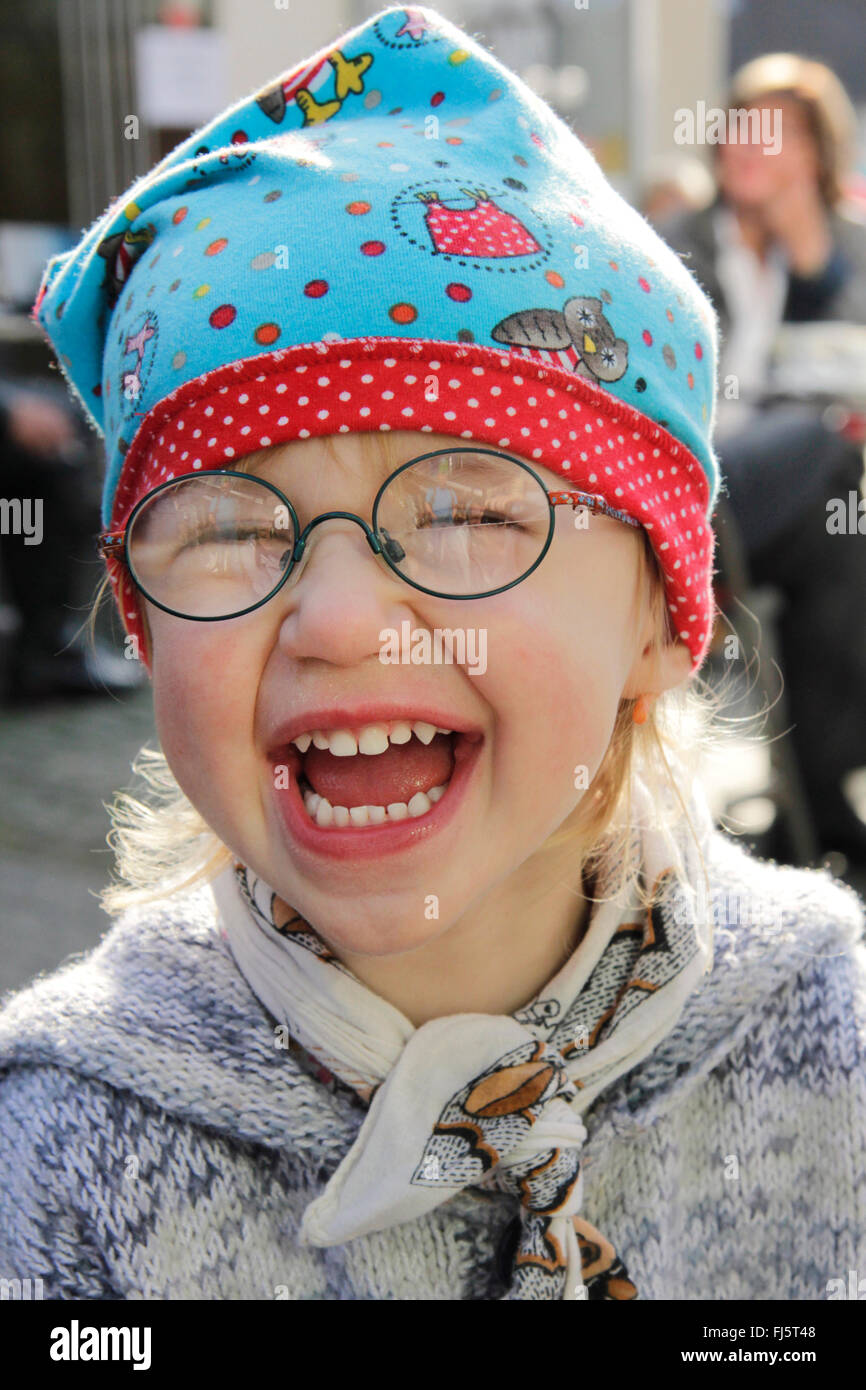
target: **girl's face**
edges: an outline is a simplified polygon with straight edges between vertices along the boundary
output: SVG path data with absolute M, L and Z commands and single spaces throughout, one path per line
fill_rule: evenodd
M 525 581 L 502 593 L 478 600 L 441 599 L 411 588 L 372 553 L 358 524 L 332 517 L 312 529 L 301 569 L 265 606 L 240 618 L 193 623 L 147 605 L 157 728 L 164 751 L 179 785 L 225 845 L 311 923 L 338 953 L 387 957 L 428 944 L 488 904 L 540 881 L 532 858 L 576 808 L 602 762 L 621 698 L 656 692 L 687 679 L 692 661 L 684 643 L 668 649 L 652 676 L 647 652 L 652 629 L 638 573 L 641 532 L 602 515 L 578 530 L 571 507 L 557 507 L 554 538 L 542 563 Z M 457 741 L 437 735 L 427 751 L 417 738 L 382 755 L 403 770 L 410 800 L 416 782 L 447 786 L 430 810 L 395 823 L 318 827 L 305 810 L 296 785 L 302 762 L 289 740 L 300 733 L 391 722 L 423 722 L 464 733 Z M 302 527 L 322 512 L 345 509 L 370 520 L 374 493 L 397 464 L 437 448 L 468 447 L 460 438 L 407 431 L 378 436 L 377 469 L 362 458 L 357 435 L 331 436 L 340 467 L 318 437 L 276 448 L 253 470 L 290 497 Z M 475 663 L 387 664 L 380 659 L 383 629 L 404 630 L 462 629 L 476 634 Z M 549 488 L 567 487 L 563 478 L 526 458 Z M 377 755 L 359 755 L 351 761 L 375 782 Z M 318 780 L 330 765 L 339 779 L 341 760 L 326 750 L 319 755 Z M 573 868 L 577 851 L 569 844 L 557 863 Z M 486 670 L 477 658 L 486 640 Z M 329 800 L 339 805 L 339 780 Z M 543 874 L 556 872 L 548 854 Z

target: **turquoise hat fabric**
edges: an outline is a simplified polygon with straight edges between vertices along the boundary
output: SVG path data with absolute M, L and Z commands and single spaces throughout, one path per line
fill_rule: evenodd
M 103 525 L 119 527 L 143 488 L 196 467 L 231 466 L 245 451 L 297 437 L 310 427 L 295 408 L 269 420 L 267 434 L 257 433 L 239 408 L 216 421 L 208 448 L 167 453 L 155 469 L 163 423 L 225 387 L 225 369 L 237 364 L 271 396 L 281 368 L 352 344 L 352 361 L 363 367 L 359 344 L 379 363 L 391 347 L 453 362 L 454 345 L 470 348 L 462 372 L 487 361 L 527 368 L 526 382 L 550 381 L 550 396 L 568 393 L 619 426 L 612 436 L 617 468 L 640 472 L 614 499 L 647 525 L 677 602 L 695 610 L 687 636 L 697 661 L 709 640 L 712 536 L 708 525 L 720 482 L 712 442 L 717 345 L 715 311 L 677 256 L 609 184 L 590 152 L 551 109 L 477 41 L 428 7 L 396 7 L 383 10 L 195 132 L 112 205 L 73 249 L 49 262 L 34 309 L 72 388 L 106 443 Z M 611 469 L 589 484 L 595 457 L 571 431 L 575 448 L 530 450 L 513 436 L 512 447 L 614 500 Z M 329 411 L 311 428 L 421 428 L 418 420 L 397 414 L 397 401 L 362 419 Z M 463 404 L 450 430 L 500 442 L 503 422 L 481 424 Z M 625 448 L 632 435 L 659 441 L 653 456 L 665 462 L 663 498 L 646 459 Z M 690 512 L 679 514 L 669 462 L 676 454 L 690 482 Z M 694 583 L 690 596 L 674 572 L 673 537 Z M 425 427 L 449 428 L 431 406 Z

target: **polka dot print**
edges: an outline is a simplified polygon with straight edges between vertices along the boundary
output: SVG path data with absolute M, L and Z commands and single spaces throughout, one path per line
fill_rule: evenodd
M 678 631 L 698 664 L 707 645 L 712 625 L 711 567 L 714 535 L 706 520 L 709 487 L 701 465 L 681 443 L 636 410 L 559 366 L 546 366 L 520 352 L 407 339 L 369 338 L 362 340 L 286 348 L 222 367 L 173 391 L 152 414 L 127 457 L 115 501 L 113 526 L 119 530 L 137 501 L 160 482 L 201 469 L 225 467 L 227 460 L 289 440 L 334 433 L 337 419 L 340 431 L 405 429 L 444 432 L 535 459 L 562 475 L 566 486 L 595 489 L 640 522 L 649 533 L 663 568 L 667 600 Z M 123 595 L 127 629 L 142 636 L 134 594 Z M 440 381 L 439 398 L 429 402 L 419 385 L 431 371 Z M 471 417 L 472 430 L 457 427 Z
M 224 329 L 233 323 L 237 316 L 237 310 L 232 304 L 224 304 L 213 310 L 209 317 L 208 321 L 213 329 Z

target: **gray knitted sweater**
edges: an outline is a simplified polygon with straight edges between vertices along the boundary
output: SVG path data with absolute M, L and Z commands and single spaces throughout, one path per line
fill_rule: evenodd
M 299 1054 L 279 1046 L 274 1021 L 251 992 L 219 934 L 209 888 L 118 919 L 95 950 L 7 998 L 0 1013 L 0 1278 L 43 1279 L 44 1296 L 65 1299 L 383 1299 L 486 1300 L 500 1297 L 517 1200 L 502 1192 L 467 1189 L 423 1217 L 327 1250 L 298 1245 L 300 1216 L 352 1143 L 366 1112 L 351 1092 L 322 1082 Z M 584 1215 L 614 1243 L 643 1299 L 823 1299 L 866 1268 L 866 953 L 862 902 L 825 873 L 784 868 L 755 860 L 720 832 L 713 833 L 708 858 L 716 931 L 715 961 L 667 1039 L 596 1099 L 586 1115 Z

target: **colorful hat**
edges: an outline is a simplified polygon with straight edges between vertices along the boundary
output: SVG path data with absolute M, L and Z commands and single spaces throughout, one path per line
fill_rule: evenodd
M 49 261 L 33 312 L 49 337 L 71 387 L 105 440 L 107 460 L 102 519 L 107 529 L 121 529 L 133 506 L 152 486 L 195 470 L 235 466 L 244 454 L 294 439 L 352 431 L 402 429 L 444 432 L 515 452 L 560 474 L 573 486 L 600 494 L 645 526 L 661 565 L 673 624 L 699 666 L 710 640 L 713 620 L 711 516 L 719 484 L 712 444 L 717 343 L 715 311 L 677 256 L 609 184 L 591 154 L 549 107 L 475 40 L 428 7 L 387 8 L 189 137 L 106 211 L 74 249 Z M 137 593 L 117 560 L 108 565 L 127 631 L 142 633 Z

